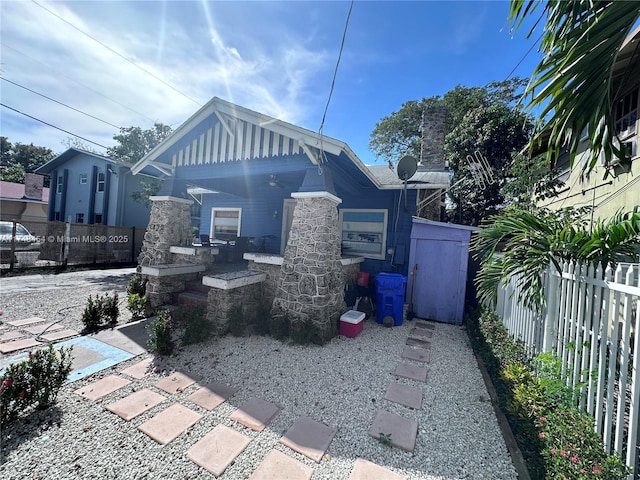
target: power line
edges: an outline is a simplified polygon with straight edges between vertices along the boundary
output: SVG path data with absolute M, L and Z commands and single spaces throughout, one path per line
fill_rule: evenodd
M 61 131 L 90 143 L 101 147 L 106 150 L 108 147 L 98 143 L 76 134 L 56 126 L 37 118 L 20 111 L 16 109 L 6 105 L 0 102 L 0 106 L 11 110 L 27 117 L 34 120 Z
M 66 107 L 72 110 L 82 114 L 99 121 L 108 125 L 116 128 L 120 130 L 122 127 L 116 125 L 85 112 L 70 106 L 64 103 L 49 97 L 22 85 L 7 79 L 5 77 L 1 77 L 0 79 L 7 82 L 11 84 L 19 87 L 44 98 Z
M 161 78 L 145 69 L 96 38 L 85 32 L 54 12 L 39 4 L 36 0 L 32 0 L 33 3 L 70 26 L 76 30 L 94 41 L 121 58 L 130 63 L 148 75 L 152 77 L 199 106 L 203 106 L 199 102 L 181 91 Z
M 108 96 L 77 80 L 58 71 L 57 74 L 58 75 L 68 79 L 99 95 L 124 108 L 154 123 L 158 121 Z M 49 68 L 51 66 L 30 56 L 19 50 L 9 45 L 4 42 L 0 42 L 3 47 L 8 48 L 38 64 L 43 65 Z
M 538 37 L 538 38 L 531 46 L 524 55 L 510 72 L 505 79 L 505 81 L 509 79 L 511 76 L 517 69 L 531 52 L 535 46 L 536 46 L 543 36 L 544 32 Z

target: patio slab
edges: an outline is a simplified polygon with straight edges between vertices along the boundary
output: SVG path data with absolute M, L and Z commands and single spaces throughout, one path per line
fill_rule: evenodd
M 24 339 L 14 340 L 8 342 L 0 343 L 0 353 L 4 354 L 9 353 L 23 349 L 34 347 L 42 345 L 42 343 L 32 338 L 28 338 Z
M 334 437 L 337 430 L 314 420 L 308 417 L 299 417 L 292 426 L 280 440 L 281 443 L 295 451 L 319 463 Z
M 234 460 L 247 446 L 251 442 L 250 438 L 223 425 L 218 425 L 187 451 L 187 457 L 198 465 L 204 468 L 216 476 L 220 476 L 225 470 Z
M 139 430 L 145 433 L 160 444 L 165 445 L 172 441 L 202 418 L 203 416 L 180 404 L 174 404 L 156 415 L 146 422 L 137 427 Z
M 383 434 L 390 435 L 391 445 L 395 447 L 408 452 L 412 452 L 415 447 L 418 425 L 416 421 L 386 411 L 380 410 L 377 414 L 369 433 L 372 436 L 377 439 Z
M 406 341 L 405 344 L 411 346 L 415 346 L 423 348 L 430 348 L 432 344 L 428 341 L 422 338 L 418 338 L 410 336 Z
M 74 393 L 88 400 L 93 401 L 97 400 L 131 383 L 129 380 L 114 375 L 110 375 L 102 379 L 91 383 L 74 391 Z
M 65 330 L 56 331 L 42 335 L 41 338 L 49 342 L 52 342 L 63 339 L 80 335 L 80 332 L 70 329 L 63 329 Z
M 41 333 L 46 330 L 47 332 L 51 332 L 59 330 L 66 328 L 59 323 L 50 323 L 47 325 L 37 325 L 23 328 L 23 330 L 30 333 L 30 334 L 37 335 Z
M 156 387 L 170 394 L 175 394 L 184 391 L 188 387 L 196 382 L 196 380 L 181 372 L 175 372 L 169 376 L 162 379 L 155 384 Z
M 425 363 L 429 363 L 430 359 L 430 353 L 428 350 L 421 348 L 415 348 L 407 345 L 403 351 L 401 357 L 406 359 L 413 360 L 419 362 Z
M 423 392 L 419 389 L 411 387 L 395 382 L 394 382 L 389 385 L 384 398 L 392 402 L 411 408 L 418 410 L 422 409 L 422 404 Z
M 433 337 L 434 329 L 417 327 L 414 327 L 410 332 L 409 336 L 418 337 L 431 338 Z
M 105 408 L 115 414 L 128 421 L 161 403 L 167 399 L 163 396 L 148 389 L 142 389 L 124 398 L 106 406 Z
M 406 477 L 364 459 L 358 458 L 356 460 L 354 468 L 350 475 L 349 480 L 372 480 L 376 479 L 393 480 L 406 480 Z
M 26 337 L 28 336 L 27 334 L 21 331 L 10 331 L 0 335 L 0 342 L 6 342 Z
M 422 382 L 426 382 L 428 372 L 427 368 L 422 367 L 405 363 L 397 364 L 394 374 L 398 376 Z
M 34 324 L 47 322 L 47 320 L 39 317 L 29 317 L 29 318 L 18 320 L 7 322 L 6 323 L 13 326 L 22 326 Z
M 71 383 L 122 362 L 128 360 L 134 356 L 130 353 L 119 349 L 88 336 L 80 336 L 56 344 L 57 347 L 73 347 L 72 355 L 73 359 L 72 365 L 73 369 L 70 373 L 66 383 Z
M 189 396 L 188 399 L 207 410 L 212 410 L 223 403 L 237 391 L 237 389 L 221 383 L 214 382 L 204 386 Z
M 275 479 L 282 480 L 310 480 L 313 474 L 313 469 L 277 450 L 272 450 L 265 458 L 265 459 L 247 480 L 271 480 Z
M 280 410 L 280 407 L 273 403 L 257 398 L 252 398 L 240 406 L 230 417 L 230 419 L 238 422 L 246 427 L 259 432 L 263 431 L 268 423 L 271 421 Z
M 150 374 L 151 367 L 153 360 L 152 356 L 127 368 L 122 371 L 121 373 L 133 378 L 137 379 L 141 379 Z

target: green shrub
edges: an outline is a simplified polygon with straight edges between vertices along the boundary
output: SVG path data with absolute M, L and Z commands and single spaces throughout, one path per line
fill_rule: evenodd
M 206 312 L 206 306 L 190 304 L 182 306 L 173 313 L 173 319 L 183 330 L 181 341 L 182 345 L 187 345 L 199 343 L 207 340 L 213 336 L 214 330 L 214 326 L 212 322 L 207 319 Z
M 228 326 L 230 334 L 237 337 L 243 336 L 246 332 L 247 322 L 245 315 L 243 314 L 243 310 L 241 305 L 234 305 L 229 314 L 229 321 Z
M 268 330 L 270 335 L 274 338 L 279 340 L 283 340 L 289 337 L 290 327 L 290 322 L 289 318 L 285 315 L 276 315 L 268 319 Z
M 127 304 L 128 308 L 132 314 L 132 320 L 138 320 L 146 318 L 150 312 L 150 304 L 149 300 L 146 296 L 136 293 L 127 295 Z
M 148 280 L 139 274 L 134 274 L 131 278 L 128 285 L 127 290 L 127 295 L 134 295 L 145 296 L 146 292 L 146 287 Z
M 266 335 L 269 333 L 270 315 L 270 305 L 264 301 L 260 301 L 256 307 L 255 316 L 252 323 L 254 332 L 259 335 Z
M 160 355 L 170 355 L 174 349 L 174 344 L 172 336 L 173 330 L 172 320 L 170 312 L 167 310 L 160 310 L 155 319 L 148 324 L 146 328 L 148 332 L 148 340 L 147 345 L 150 352 L 159 354 Z
M 57 350 L 50 344 L 48 348 L 29 353 L 29 358 L 23 362 L 12 364 L 7 368 L 0 379 L 0 425 L 5 425 L 27 409 L 33 406 L 37 409 L 46 409 L 55 402 L 58 392 L 68 377 L 71 367 L 72 359 L 71 355 L 72 347 L 67 348 L 63 347 Z
M 119 315 L 118 294 L 115 292 L 112 298 L 108 293 L 102 296 L 96 295 L 95 300 L 90 296 L 82 316 L 82 321 L 85 326 L 84 333 L 96 331 L 106 326 L 112 326 L 116 324 Z
M 303 345 L 312 343 L 317 342 L 316 335 L 316 329 L 314 325 L 311 320 L 292 322 L 290 328 L 290 338 L 294 343 Z

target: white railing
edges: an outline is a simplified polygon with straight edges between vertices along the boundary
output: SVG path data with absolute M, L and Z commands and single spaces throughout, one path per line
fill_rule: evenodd
M 546 306 L 542 314 L 538 315 L 518 302 L 519 291 L 515 279 L 511 279 L 508 285 L 499 287 L 496 311 L 501 317 L 511 336 L 523 340 L 531 356 L 541 352 L 551 352 L 562 360 L 562 373 L 568 385 L 579 390 L 578 406 L 595 417 L 594 429 L 602 435 L 607 452 L 618 452 L 629 466 L 636 470 L 640 413 L 640 335 L 635 334 L 640 331 L 640 264 L 620 264 L 614 269 L 568 263 L 563 265 L 561 273 L 551 266 L 546 275 L 545 294 Z

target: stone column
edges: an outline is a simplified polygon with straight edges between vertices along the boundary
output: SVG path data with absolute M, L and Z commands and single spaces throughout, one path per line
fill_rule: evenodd
M 193 237 L 191 222 L 190 207 L 193 201 L 177 197 L 160 195 L 149 197 L 153 202 L 149 223 L 146 230 L 141 251 L 138 258 L 138 266 L 146 266 L 168 264 L 172 263 L 172 255 L 169 250 L 171 246 L 189 245 Z
M 344 285 L 341 260 L 341 239 L 337 206 L 342 200 L 328 191 L 303 191 L 291 194 L 296 201 L 290 235 L 285 251 L 271 312 L 273 317 L 288 318 L 292 330 L 303 328 L 305 324 L 313 326 L 313 341 L 320 344 L 325 343 L 337 334 L 339 318 L 346 310 L 344 299 Z

